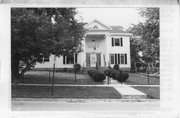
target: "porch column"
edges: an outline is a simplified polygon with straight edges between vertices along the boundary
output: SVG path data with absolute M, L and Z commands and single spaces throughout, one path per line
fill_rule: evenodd
M 84 36 L 83 41 L 83 53 L 82 66 L 86 67 L 86 38 Z
M 105 56 L 106 60 L 105 58 L 106 62 L 106 67 L 108 67 L 109 63 L 109 51 L 111 44 L 110 38 L 110 34 L 108 33 L 105 35 L 106 37 L 105 41 L 106 39 L 106 45 Z

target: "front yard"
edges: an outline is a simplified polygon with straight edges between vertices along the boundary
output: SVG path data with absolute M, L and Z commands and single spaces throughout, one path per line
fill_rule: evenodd
M 22 79 L 18 82 L 20 83 L 37 84 L 47 84 L 51 83 L 52 79 L 52 71 L 50 74 L 50 80 L 49 77 L 49 72 L 47 71 L 30 71 L 25 74 L 24 79 Z M 74 73 L 68 73 L 56 72 L 55 75 L 54 83 L 57 84 L 75 84 L 75 77 Z M 129 77 L 125 84 L 132 85 L 148 85 L 148 79 L 147 79 L 148 77 L 144 75 L 135 74 L 133 73 L 129 73 Z M 100 85 L 107 84 L 107 82 L 106 81 L 102 82 L 96 82 L 91 79 L 88 74 L 77 74 L 76 77 L 76 84 L 81 85 Z M 160 79 L 158 78 L 153 77 L 149 77 L 150 82 L 149 83 L 151 85 L 159 85 L 160 83 Z
M 81 86 L 55 86 L 54 89 L 53 95 L 51 95 L 51 86 L 48 87 L 48 86 L 12 86 L 12 98 L 78 98 L 87 99 L 91 98 L 100 99 L 120 99 L 121 97 L 121 96 L 118 91 L 117 91 L 112 87 L 99 87 Z
M 97 86 L 55 86 L 54 89 L 54 94 L 52 97 L 51 93 L 52 73 L 51 71 L 49 80 L 49 71 L 30 71 L 25 74 L 24 79 L 19 80 L 19 83 L 24 84 L 22 83 L 29 84 L 39 84 L 44 86 L 33 86 L 35 85 L 27 86 L 22 85 L 16 86 L 12 85 L 12 97 L 15 98 L 20 98 L 18 97 L 27 98 L 97 98 L 101 99 L 102 98 L 117 99 L 121 98 L 121 96 L 113 87 L 105 86 L 107 87 Z M 81 85 L 103 85 L 108 84 L 106 80 L 102 82 L 96 82 L 86 74 L 78 74 L 76 75 L 77 79 L 75 84 L 75 82 L 74 73 L 68 73 L 56 72 L 55 75 L 54 84 L 58 84 Z M 133 86 L 133 89 L 134 88 L 146 94 L 147 94 L 149 99 L 160 99 L 160 87 L 158 86 L 154 87 L 144 86 Z M 148 85 L 147 76 L 131 73 L 129 73 L 129 77 L 125 84 L 132 85 Z M 160 78 L 150 77 L 150 85 L 159 85 L 160 83 Z M 120 85 L 121 84 L 117 82 L 115 83 L 111 83 L 111 85 L 115 84 L 119 84 Z M 42 84 L 48 84 L 51 86 L 45 86 Z

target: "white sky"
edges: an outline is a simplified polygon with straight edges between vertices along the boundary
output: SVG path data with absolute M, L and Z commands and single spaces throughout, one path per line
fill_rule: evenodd
M 79 17 L 80 15 L 83 19 L 83 22 L 87 22 L 88 23 L 96 19 L 109 26 L 123 26 L 125 30 L 126 29 L 132 25 L 130 24 L 136 24 L 140 21 L 142 21 L 145 19 L 141 17 L 140 17 L 136 8 L 77 8 L 78 14 L 77 16 Z

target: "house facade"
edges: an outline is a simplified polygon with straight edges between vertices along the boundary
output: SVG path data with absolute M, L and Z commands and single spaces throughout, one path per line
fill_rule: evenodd
M 72 68 L 74 63 L 78 63 L 83 67 L 96 67 L 96 62 L 99 67 L 108 67 L 109 65 L 113 68 L 114 64 L 119 64 L 119 65 L 121 69 L 130 70 L 131 65 L 130 56 L 130 39 L 132 35 L 131 33 L 126 32 L 122 30 L 122 27 L 118 26 L 109 26 L 97 20 L 95 20 L 85 25 L 84 27 L 86 31 L 85 35 L 82 41 L 82 52 L 75 54 L 72 56 L 61 56 L 55 59 L 56 67 L 57 68 Z M 36 68 L 52 68 L 53 66 L 54 60 L 54 56 L 52 55 L 49 57 L 44 57 L 43 59 L 44 63 L 37 63 L 35 67 Z

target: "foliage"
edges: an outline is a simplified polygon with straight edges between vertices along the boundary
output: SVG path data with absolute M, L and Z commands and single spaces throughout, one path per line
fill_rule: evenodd
M 106 78 L 105 74 L 100 72 L 96 70 L 89 70 L 88 73 L 91 78 L 93 78 L 94 81 L 101 82 L 106 79 Z
M 74 64 L 73 67 L 75 71 L 75 73 L 79 72 L 81 68 L 81 65 L 79 64 Z
M 120 65 L 116 64 L 114 65 L 114 69 L 118 71 L 119 70 L 119 66 Z
M 112 78 L 116 80 L 122 84 L 124 82 L 129 78 L 129 74 L 120 70 L 116 71 L 118 70 L 112 69 L 108 69 L 104 71 L 105 75 Z
M 45 56 L 49 56 L 51 54 L 55 54 L 53 55 L 59 56 L 63 54 L 70 54 L 82 50 L 78 47 L 80 46 L 80 42 L 83 36 L 84 31 L 83 30 L 83 23 L 79 23 L 74 17 L 75 17 L 76 12 L 74 8 L 12 8 L 11 11 L 11 41 L 12 71 L 12 75 L 14 75 L 14 78 L 18 78 L 19 72 L 19 61 L 22 60 L 26 65 L 26 70 L 31 67 L 31 66 L 37 62 L 42 62 L 41 58 Z M 23 73 L 26 71 L 22 71 Z
M 134 62 L 136 62 L 140 61 L 140 58 L 138 54 L 139 51 L 142 51 L 143 56 L 142 60 L 143 59 L 146 63 L 150 61 L 149 58 L 151 58 L 151 62 L 159 61 L 159 8 L 142 8 L 137 10 L 139 10 L 139 12 L 140 16 L 144 17 L 146 19 L 145 22 L 138 22 L 140 23 L 136 25 L 132 25 L 132 27 L 127 30 L 134 34 L 134 37 L 131 38 L 131 55 L 132 59 L 130 59 Z

